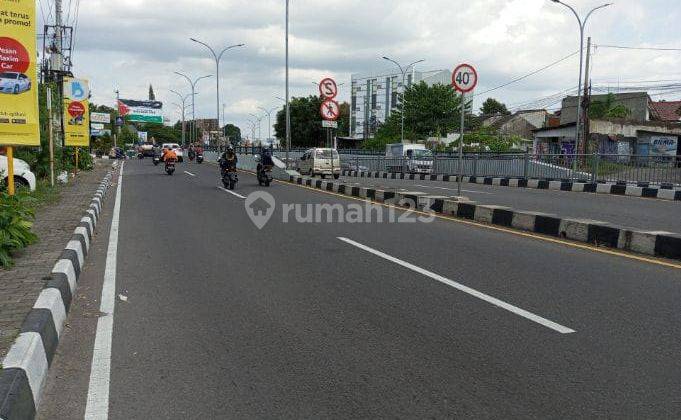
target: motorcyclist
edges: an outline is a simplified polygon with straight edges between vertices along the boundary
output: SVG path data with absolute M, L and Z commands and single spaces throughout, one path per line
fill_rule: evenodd
M 237 163 L 238 163 L 238 159 L 234 150 L 230 144 L 226 150 L 221 156 L 219 160 L 220 167 L 223 172 L 229 170 L 236 169 Z
M 272 151 L 268 148 L 263 150 L 261 164 L 266 167 L 269 166 L 271 167 L 274 166 L 274 162 L 272 158 Z
M 188 156 L 190 160 L 191 161 L 193 161 L 195 159 L 196 153 L 195 149 L 193 145 L 190 145 L 188 152 Z
M 161 161 L 168 163 L 169 162 L 176 162 L 177 160 L 177 156 L 174 150 L 170 148 L 164 148 Z

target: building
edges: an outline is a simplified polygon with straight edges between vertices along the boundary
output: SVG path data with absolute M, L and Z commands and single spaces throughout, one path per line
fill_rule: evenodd
M 678 139 L 681 135 L 681 124 L 670 123 L 661 121 L 653 121 L 639 122 L 626 119 L 590 119 L 589 124 L 589 153 L 597 152 L 602 154 L 623 155 L 658 156 L 662 157 L 681 156 L 681 143 Z M 533 148 L 534 154 L 573 154 L 576 129 L 576 121 L 556 127 L 550 127 L 534 130 L 535 136 Z
M 538 110 L 522 110 L 510 115 L 498 115 L 487 118 L 483 122 L 483 127 L 487 127 L 491 128 L 495 131 L 504 136 L 516 136 L 526 140 L 532 140 L 534 137 L 534 130 L 545 127 L 549 116 L 548 110 L 543 109 Z
M 207 118 L 209 119 L 196 119 L 195 121 L 197 129 L 201 132 L 207 133 L 220 131 L 219 125 L 217 119 L 213 119 Z M 191 120 L 187 122 L 188 126 L 191 126 L 192 122 Z
M 655 120 L 667 122 L 681 122 L 681 101 L 662 101 L 658 102 L 652 102 L 651 104 L 652 118 Z
M 402 74 L 396 71 L 390 72 L 352 75 L 351 86 L 350 133 L 350 138 L 363 139 L 372 137 L 381 123 L 385 122 L 393 110 L 398 107 L 398 94 L 402 92 Z M 445 70 L 436 70 L 422 72 L 413 70 L 406 74 L 405 83 L 407 87 L 422 81 L 429 85 L 442 84 L 451 85 L 451 71 Z
M 652 101 L 647 92 L 631 92 L 629 93 L 617 93 L 611 94 L 615 97 L 614 105 L 622 105 L 628 109 L 631 113 L 627 118 L 627 120 L 644 122 L 651 120 L 651 105 Z M 563 125 L 576 122 L 577 108 L 577 96 L 568 96 L 562 100 L 561 119 L 560 124 Z M 590 99 L 592 103 L 599 101 L 605 101 L 609 94 L 600 94 L 598 95 L 591 95 Z

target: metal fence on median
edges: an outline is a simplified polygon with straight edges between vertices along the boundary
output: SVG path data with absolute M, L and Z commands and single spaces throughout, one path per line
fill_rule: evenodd
M 551 179 L 587 182 L 619 182 L 681 185 L 681 157 L 667 156 L 605 155 L 600 154 L 586 155 L 542 155 L 520 154 L 465 154 L 462 163 L 462 173 L 466 176 Z M 366 171 L 379 171 L 403 173 L 428 173 L 440 175 L 457 175 L 459 170 L 459 157 L 433 156 L 430 172 L 417 167 L 409 160 L 371 156 L 349 155 L 341 154 L 341 159 L 344 169 Z
M 601 154 L 569 155 L 565 154 L 539 155 L 516 153 L 465 153 L 462 162 L 462 171 L 464 176 L 550 179 L 555 180 L 569 180 L 585 182 L 619 182 L 681 185 L 681 156 L 656 156 Z M 387 158 L 374 151 L 339 149 L 343 170 L 406 173 L 427 173 L 441 175 L 457 175 L 459 170 L 459 161 L 457 156 L 451 153 L 437 153 L 426 162 L 397 158 Z M 295 168 L 299 159 L 307 149 L 293 149 L 289 151 L 290 167 Z M 240 148 L 237 152 L 251 154 L 260 152 L 260 148 Z M 283 160 L 286 154 L 285 150 L 277 149 L 274 154 Z

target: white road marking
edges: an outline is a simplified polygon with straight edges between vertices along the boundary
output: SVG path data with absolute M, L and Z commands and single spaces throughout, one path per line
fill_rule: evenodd
M 493 297 L 439 275 L 404 261 L 344 237 L 338 237 L 339 240 L 406 268 L 440 282 L 498 307 L 504 309 L 562 334 L 568 334 L 576 332 L 576 331 L 539 316 Z
M 417 185 L 419 184 L 415 185 L 415 186 L 423 188 L 427 188 L 444 190 L 451 191 L 457 191 L 457 189 L 442 187 L 433 186 Z M 480 194 L 489 195 L 495 195 L 492 193 L 479 191 L 463 189 L 460 191 L 464 192 Z
M 105 266 L 104 280 L 101 298 L 100 311 L 102 315 L 98 320 L 92 360 L 86 408 L 84 419 L 91 420 L 104 420 L 108 419 L 112 337 L 114 317 L 118 240 L 124 163 L 122 164 L 119 172 L 116 196 L 110 231 L 109 241 Z
M 192 177 L 195 177 L 196 175 L 190 172 L 186 171 L 184 171 L 184 173 Z
M 219 187 L 218 185 L 218 189 L 222 190 L 223 191 L 233 195 L 237 197 L 242 199 L 246 199 L 247 198 L 239 194 L 229 190 L 223 187 Z

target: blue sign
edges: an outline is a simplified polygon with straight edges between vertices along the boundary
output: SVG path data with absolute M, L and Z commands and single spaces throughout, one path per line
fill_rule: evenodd
M 122 117 L 117 117 L 116 120 L 115 124 L 118 126 L 123 126 L 124 124 L 124 118 Z

